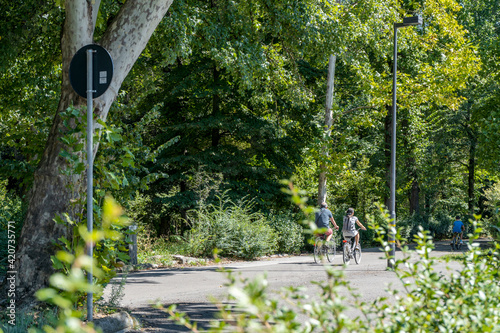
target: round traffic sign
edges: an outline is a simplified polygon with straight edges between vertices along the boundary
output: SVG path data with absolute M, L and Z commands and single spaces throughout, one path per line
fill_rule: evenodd
M 69 77 L 71 85 L 77 94 L 87 99 L 87 50 L 92 49 L 92 64 L 93 98 L 96 98 L 102 95 L 109 87 L 113 74 L 113 61 L 108 51 L 102 47 L 96 44 L 90 44 L 83 47 L 76 52 L 71 61 L 69 69 Z

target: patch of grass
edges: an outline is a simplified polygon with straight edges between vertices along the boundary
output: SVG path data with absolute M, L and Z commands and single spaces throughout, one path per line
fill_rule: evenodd
M 148 229 L 141 229 L 138 235 L 138 264 L 155 264 L 159 266 L 166 267 L 174 265 L 177 262 L 171 257 L 174 255 L 187 255 L 188 251 L 187 252 L 188 243 L 181 236 L 159 237 L 153 237 Z

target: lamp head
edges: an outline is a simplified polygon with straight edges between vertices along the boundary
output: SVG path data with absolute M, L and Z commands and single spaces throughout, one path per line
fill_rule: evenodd
M 423 21 L 421 16 L 417 15 L 418 16 L 407 17 L 403 18 L 403 24 L 404 26 L 417 25 L 422 25 Z

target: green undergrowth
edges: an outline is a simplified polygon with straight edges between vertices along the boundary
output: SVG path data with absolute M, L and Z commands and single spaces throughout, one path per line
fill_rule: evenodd
M 175 262 L 172 256 L 175 255 L 185 255 L 187 252 L 187 242 L 180 237 L 173 237 L 169 238 L 165 237 L 153 237 L 151 231 L 141 227 L 138 234 L 138 264 L 144 264 L 149 263 L 167 267 L 173 265 Z
M 208 205 L 195 210 L 191 211 L 189 220 L 192 226 L 191 230 L 182 236 L 160 237 L 153 237 L 151 231 L 145 228 L 140 229 L 138 237 L 138 263 L 151 263 L 163 266 L 168 266 L 174 264 L 173 255 L 181 255 L 202 258 L 212 258 L 214 250 L 218 250 L 220 257 L 238 259 L 253 260 L 263 256 L 275 254 L 299 254 L 305 245 L 303 228 L 297 221 L 297 216 L 290 213 L 270 213 L 266 215 L 255 211 L 253 201 L 244 199 L 234 203 L 227 196 L 221 195 L 218 205 Z

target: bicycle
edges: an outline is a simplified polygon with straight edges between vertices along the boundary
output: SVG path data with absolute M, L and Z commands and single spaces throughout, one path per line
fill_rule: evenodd
M 356 264 L 359 264 L 361 260 L 361 236 L 358 243 L 355 249 L 353 251 L 352 248 L 352 244 L 355 240 L 355 237 L 351 236 L 345 236 L 343 240 L 343 260 L 344 264 L 349 265 L 351 258 L 354 258 Z M 360 229 L 361 228 L 357 228 L 358 234 Z
M 453 236 L 451 242 L 451 247 L 452 251 L 457 250 L 457 251 L 460 250 L 463 243 L 462 242 L 459 238 L 459 234 L 461 233 L 455 232 L 454 231 Z
M 319 263 L 323 262 L 324 258 L 327 258 L 328 262 L 332 262 L 336 255 L 336 247 L 335 236 L 332 236 L 331 240 L 327 242 L 324 235 L 319 235 L 315 237 L 314 252 L 314 257 L 315 263 Z

